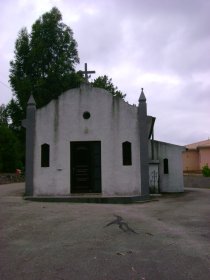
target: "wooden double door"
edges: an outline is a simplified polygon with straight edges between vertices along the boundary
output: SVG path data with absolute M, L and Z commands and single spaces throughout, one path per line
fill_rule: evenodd
M 83 141 L 81 142 L 70 142 L 71 158 L 71 193 L 101 193 L 101 141 Z

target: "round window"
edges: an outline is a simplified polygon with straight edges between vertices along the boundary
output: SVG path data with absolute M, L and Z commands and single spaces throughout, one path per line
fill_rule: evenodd
M 86 111 L 86 112 L 83 113 L 83 118 L 85 119 L 89 119 L 90 117 L 90 113 Z

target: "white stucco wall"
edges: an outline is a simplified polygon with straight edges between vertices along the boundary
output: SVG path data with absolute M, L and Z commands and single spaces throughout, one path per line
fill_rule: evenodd
M 158 141 L 154 141 L 154 159 L 159 160 L 159 182 L 160 192 L 184 192 L 183 173 L 183 168 L 182 153 L 185 148 L 181 146 L 171 144 Z M 168 159 L 168 167 L 169 171 L 168 174 L 164 174 L 164 164 L 163 162 L 165 158 Z M 151 150 L 150 153 L 151 155 Z
M 102 193 L 105 195 L 141 195 L 140 180 L 139 145 L 139 131 L 137 113 L 137 107 L 130 105 L 122 100 L 114 97 L 103 89 L 93 88 L 84 85 L 80 88 L 67 91 L 56 100 L 51 101 L 47 106 L 37 110 L 36 115 L 36 120 L 35 153 L 34 157 L 35 161 L 34 170 L 34 195 L 71 195 L 70 160 L 70 141 L 101 141 L 101 165 Z M 127 141 L 132 142 L 132 166 L 122 166 L 122 142 Z M 41 167 L 41 145 L 45 143 L 50 144 L 50 167 Z M 89 111 L 91 115 L 90 119 L 86 120 L 82 117 L 85 111 Z

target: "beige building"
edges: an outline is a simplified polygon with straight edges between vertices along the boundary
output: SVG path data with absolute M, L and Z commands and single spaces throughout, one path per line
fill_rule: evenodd
M 209 168 L 210 166 L 210 139 L 207 140 L 198 142 L 187 145 L 186 146 L 186 151 L 183 152 L 183 164 L 184 172 L 197 172 L 201 170 L 204 165 L 208 164 Z

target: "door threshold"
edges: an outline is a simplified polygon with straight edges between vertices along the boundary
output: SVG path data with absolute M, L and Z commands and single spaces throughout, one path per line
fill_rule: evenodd
M 89 192 L 87 193 L 71 193 L 71 196 L 100 196 L 103 194 L 101 193 L 94 193 L 90 192 L 92 193 Z

